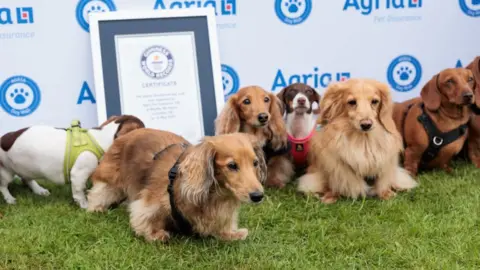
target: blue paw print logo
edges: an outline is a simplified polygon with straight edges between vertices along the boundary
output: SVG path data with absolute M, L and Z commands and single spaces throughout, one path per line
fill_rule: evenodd
M 238 91 L 240 83 L 239 77 L 236 71 L 230 66 L 224 64 L 223 63 L 221 67 L 222 71 L 222 83 L 224 94 L 225 100 L 227 100 L 230 96 L 234 94 Z
M 285 6 L 288 8 L 288 12 L 293 13 L 297 13 L 299 11 L 299 7 L 303 4 L 297 0 L 289 0 L 285 2 Z
M 105 12 L 105 10 L 102 6 L 98 5 L 92 5 L 88 10 L 87 8 L 87 13 L 96 12 Z
M 28 100 L 26 99 L 29 95 L 29 93 L 27 92 L 22 88 L 18 89 L 14 89 L 14 92 L 10 94 L 11 97 L 16 104 L 23 104 Z
M 87 32 L 89 32 L 89 21 L 88 23 L 89 14 L 93 13 L 102 12 L 112 11 L 116 11 L 116 7 L 113 0 L 80 0 L 76 8 L 76 17 L 77 21 L 82 28 Z
M 402 66 L 398 71 L 397 69 L 397 73 L 399 76 L 400 80 L 405 81 L 409 80 L 410 76 L 411 75 L 413 71 L 407 66 Z
M 309 16 L 311 12 L 312 8 L 312 0 L 275 0 L 275 11 L 278 18 L 284 23 L 290 25 L 296 25 L 304 22 Z
M 422 73 L 422 68 L 419 61 L 415 57 L 408 55 L 401 55 L 396 58 L 392 61 L 388 67 L 387 74 L 387 79 L 391 87 L 395 90 L 401 92 L 406 92 L 410 91 L 416 87 L 420 81 Z
M 40 104 L 41 98 L 41 93 L 39 88 L 35 81 L 28 77 L 19 75 L 11 77 L 4 81 L 0 86 L 0 106 L 9 114 L 16 117 L 22 117 L 30 115 L 37 109 Z
M 480 0 L 459 0 L 459 3 L 460 7 L 464 14 L 465 14 L 468 16 L 475 17 L 479 17 L 480 15 Z

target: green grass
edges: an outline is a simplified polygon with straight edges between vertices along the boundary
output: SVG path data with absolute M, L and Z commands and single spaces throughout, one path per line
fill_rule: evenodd
M 103 214 L 89 214 L 73 205 L 69 186 L 54 186 L 43 183 L 53 194 L 46 198 L 34 195 L 22 184 L 11 184 L 10 189 L 17 199 L 17 206 L 8 206 L 0 201 L 0 211 L 4 216 L 0 221 L 0 269 L 338 269 L 480 269 L 480 235 L 479 218 L 480 202 L 479 181 L 480 171 L 470 165 L 460 164 L 451 176 L 441 172 L 430 172 L 419 177 L 421 184 L 414 192 L 401 194 L 389 202 L 372 199 L 354 201 L 343 199 L 333 205 L 325 206 L 313 197 L 306 198 L 296 194 L 293 186 L 281 191 L 268 190 L 266 200 L 260 205 L 249 205 L 242 208 L 240 226 L 249 228 L 250 234 L 245 242 L 221 242 L 214 239 L 198 239 L 175 237 L 170 244 L 148 243 L 132 234 L 128 223 L 128 216 L 124 205 Z

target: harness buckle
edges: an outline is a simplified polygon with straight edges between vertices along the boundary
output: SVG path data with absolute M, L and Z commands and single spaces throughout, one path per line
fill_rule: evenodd
M 432 140 L 433 143 L 437 146 L 441 146 L 443 143 L 443 138 L 436 136 L 434 136 Z

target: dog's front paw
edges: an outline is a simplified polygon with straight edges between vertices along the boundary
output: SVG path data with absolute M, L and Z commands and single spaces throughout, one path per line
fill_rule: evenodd
M 268 178 L 265 184 L 266 187 L 272 188 L 276 188 L 281 189 L 285 187 L 285 182 L 281 181 L 280 179 L 276 177 L 271 177 L 273 178 Z
M 233 231 L 229 231 L 223 232 L 218 235 L 219 238 L 226 241 L 243 240 L 245 240 L 248 235 L 248 230 L 244 228 Z
M 337 195 L 332 192 L 328 192 L 322 197 L 321 198 L 321 202 L 325 204 L 331 204 L 335 203 L 338 199 L 338 195 Z
M 78 204 L 80 208 L 85 209 L 89 208 L 88 207 L 88 201 L 86 200 L 81 200 L 77 201 L 77 203 Z
M 396 196 L 396 193 L 390 189 L 388 189 L 388 190 L 380 192 L 378 195 L 380 199 L 384 200 L 388 200 Z
M 443 169 L 447 174 L 451 174 L 453 173 L 453 169 L 449 166 L 448 165 L 444 165 L 443 168 Z
M 148 235 L 145 237 L 147 241 L 160 241 L 165 243 L 166 242 L 170 239 L 170 235 L 167 231 L 163 230 L 158 230 L 158 231 L 151 233 L 153 234 Z
M 16 204 L 16 199 L 12 197 L 10 198 L 5 198 L 6 203 L 9 204 L 13 204 L 11 205 Z
M 243 228 L 236 230 L 236 236 L 238 240 L 245 240 L 247 237 L 249 232 L 248 229 L 244 228 Z
M 35 189 L 34 193 L 41 196 L 45 196 L 46 197 L 50 195 L 50 192 L 48 190 L 43 188 L 40 188 L 36 190 Z

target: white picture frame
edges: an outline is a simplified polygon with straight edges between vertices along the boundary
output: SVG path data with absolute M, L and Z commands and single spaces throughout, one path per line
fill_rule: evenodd
M 225 103 L 222 82 L 221 64 L 220 60 L 217 33 L 215 12 L 213 8 L 205 8 L 161 10 L 136 10 L 95 13 L 90 14 L 89 20 L 90 28 L 92 58 L 98 122 L 103 124 L 111 115 L 128 114 L 135 115 L 135 112 L 129 111 L 125 112 L 113 105 L 109 105 L 117 102 L 116 98 L 110 98 L 107 105 L 108 94 L 115 97 L 115 90 L 121 97 L 120 76 L 118 71 L 111 71 L 120 64 L 112 61 L 109 48 L 118 35 L 152 34 L 173 33 L 177 32 L 194 31 L 193 35 L 203 37 L 194 42 L 201 45 L 196 47 L 196 61 L 198 73 L 201 96 L 202 110 L 204 129 L 204 135 L 214 135 L 214 120 L 222 109 Z M 155 27 L 159 29 L 156 33 L 147 29 Z M 215 98 L 215 107 L 212 102 L 211 97 Z M 128 28 L 136 29 L 126 33 Z M 206 21 L 206 26 L 198 21 Z M 193 30 L 187 25 L 195 25 Z M 210 110 L 214 107 L 216 112 L 205 110 Z M 145 27 L 137 27 L 142 23 Z M 208 35 L 208 42 L 204 39 Z M 206 59 L 204 54 L 210 55 Z M 182 27 L 186 29 L 177 30 Z M 207 68 L 207 72 L 202 71 Z M 210 92 L 214 91 L 213 96 Z M 170 23 L 161 23 L 166 21 Z M 195 19 L 197 23 L 193 24 Z

